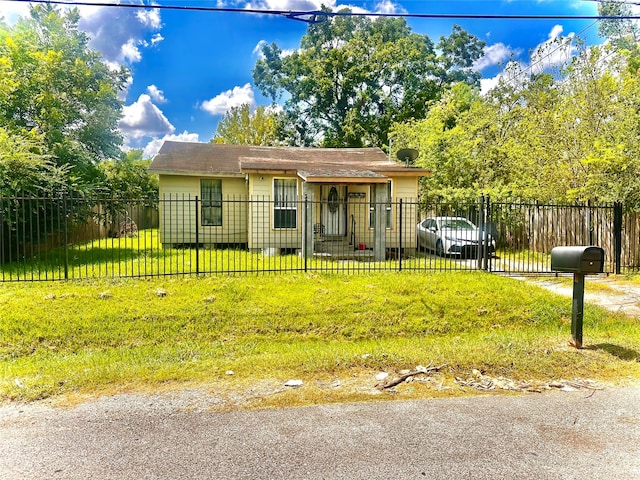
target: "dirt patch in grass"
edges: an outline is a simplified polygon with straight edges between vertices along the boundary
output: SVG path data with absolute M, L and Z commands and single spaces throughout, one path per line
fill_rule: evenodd
M 342 376 L 320 375 L 302 380 L 299 386 L 287 386 L 291 379 L 237 379 L 230 375 L 228 380 L 205 383 L 171 384 L 145 389 L 129 389 L 125 387 L 80 394 L 69 393 L 38 402 L 60 408 L 72 408 L 82 403 L 107 398 L 119 403 L 127 403 L 146 410 L 161 409 L 190 412 L 231 411 L 294 407 L 324 404 L 454 397 L 498 394 L 503 395 L 526 394 L 541 394 L 553 391 L 569 391 L 582 390 L 590 392 L 615 386 L 636 385 L 638 380 L 630 377 L 615 383 L 576 378 L 549 381 L 531 380 L 526 381 L 491 375 L 475 370 L 458 375 L 446 370 L 426 375 L 412 375 L 390 389 L 382 386 L 391 379 L 406 376 L 406 371 L 385 372 L 363 369 L 356 369 Z M 382 374 L 388 375 L 384 380 Z

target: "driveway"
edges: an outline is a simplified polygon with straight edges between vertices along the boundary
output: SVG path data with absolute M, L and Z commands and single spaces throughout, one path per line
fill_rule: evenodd
M 603 307 L 611 311 L 625 314 L 632 317 L 640 317 L 640 284 L 629 282 L 617 281 L 605 275 L 599 275 L 595 276 L 586 276 L 584 298 L 585 302 L 595 304 Z M 536 285 L 560 294 L 571 297 L 573 294 L 573 288 L 572 284 L 562 284 L 553 278 L 535 277 L 531 279 L 520 278 L 525 281 L 530 281 Z M 600 284 L 598 289 L 593 287 Z
M 207 409 L 207 397 L 202 392 L 190 391 L 159 395 L 122 395 L 100 398 L 72 408 L 56 408 L 42 404 L 0 406 L 0 479 L 36 479 L 420 479 L 595 479 L 640 478 L 640 386 L 599 390 L 406 401 L 375 402 L 273 410 L 214 413 Z

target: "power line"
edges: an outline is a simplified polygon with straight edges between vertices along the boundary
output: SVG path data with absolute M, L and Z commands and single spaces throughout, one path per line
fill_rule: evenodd
M 314 10 L 310 11 L 254 9 L 181 5 L 139 4 L 105 2 L 50 0 L 0 0 L 8 2 L 21 3 L 34 3 L 73 6 L 83 6 L 127 8 L 188 11 L 199 11 L 225 13 L 247 13 L 279 16 L 308 23 L 318 23 L 326 20 L 331 17 L 349 16 L 354 17 L 396 17 L 426 19 L 517 20 L 640 20 L 640 14 L 623 15 L 619 16 L 593 15 L 526 15 L 520 14 L 516 15 L 498 14 L 466 14 L 458 13 L 446 14 L 424 13 L 391 13 L 357 12 L 344 11 L 330 12 Z
M 614 0 L 581 0 L 583 1 L 587 1 L 595 3 L 613 3 L 623 5 L 640 5 L 640 2 L 636 1 L 632 1 L 622 0 L 618 1 Z
M 522 71 L 523 74 L 533 74 L 534 67 L 540 64 L 543 64 L 544 60 L 550 57 L 560 50 L 568 47 L 573 42 L 573 38 L 567 43 L 561 43 L 554 49 L 547 53 L 543 56 L 541 56 L 533 61 L 525 68 Z M 595 21 L 588 25 L 575 35 L 577 38 L 598 23 Z M 505 80 L 510 83 L 516 80 L 515 73 Z

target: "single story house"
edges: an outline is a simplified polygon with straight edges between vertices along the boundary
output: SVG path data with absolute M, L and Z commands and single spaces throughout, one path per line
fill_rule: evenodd
M 164 247 L 198 243 L 204 246 L 242 245 L 254 252 L 274 247 L 290 250 L 301 249 L 302 254 L 307 256 L 319 251 L 320 243 L 329 239 L 372 251 L 376 259 L 383 259 L 387 250 L 396 246 L 398 225 L 411 228 L 411 234 L 406 236 L 402 248 L 415 249 L 415 226 L 418 220 L 416 208 L 408 209 L 401 220 L 392 204 L 402 199 L 416 203 L 418 196 L 418 179 L 430 172 L 392 160 L 380 148 L 322 148 L 270 147 L 165 141 L 150 165 L 150 171 L 159 175 L 160 203 L 160 238 Z M 188 203 L 195 201 L 196 209 Z

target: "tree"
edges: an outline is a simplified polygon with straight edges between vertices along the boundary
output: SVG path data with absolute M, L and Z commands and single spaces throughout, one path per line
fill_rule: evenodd
M 148 168 L 151 162 L 142 158 L 143 150 L 138 149 L 134 150 L 130 150 L 119 159 L 104 161 L 99 164 L 99 169 L 105 178 L 99 192 L 111 198 L 118 198 L 126 200 L 147 199 L 151 200 L 158 198 L 158 180 L 157 175 L 150 174 Z
M 419 155 L 416 164 L 431 171 L 433 175 L 422 179 L 422 200 L 426 202 L 443 201 L 464 202 L 476 199 L 481 192 L 504 198 L 508 193 L 508 185 L 512 176 L 511 165 L 504 151 L 504 139 L 510 135 L 508 124 L 504 123 L 501 118 L 502 113 L 499 106 L 481 97 L 478 89 L 463 83 L 453 85 L 438 102 L 433 105 L 425 119 L 396 125 L 392 129 L 393 145 L 399 147 L 408 146 L 418 149 Z
M 79 13 L 75 9 L 63 14 L 50 5 L 39 5 L 32 8 L 30 17 L 21 19 L 12 28 L 4 25 L 0 28 L 0 98 L 0 125 L 12 132 L 36 132 L 41 137 L 49 159 L 60 167 L 69 166 L 69 179 L 77 178 L 76 186 L 86 192 L 91 190 L 97 174 L 96 165 L 102 160 L 119 157 L 122 139 L 117 127 L 122 105 L 117 95 L 124 85 L 127 75 L 126 69 L 112 70 L 102 60 L 100 54 L 88 48 L 88 36 L 78 30 Z
M 0 198 L 27 196 L 39 197 L 56 195 L 67 187 L 67 169 L 63 167 L 57 167 L 45 153 L 46 149 L 41 138 L 34 134 L 22 135 L 11 133 L 4 128 L 0 128 Z
M 598 31 L 600 35 L 612 42 L 617 49 L 635 50 L 640 39 L 640 31 L 636 22 L 630 19 L 604 19 L 599 21 Z M 606 17 L 627 17 L 633 14 L 629 2 L 605 0 L 598 3 L 598 15 Z
M 629 208 L 640 209 L 640 75 L 628 67 L 627 53 L 614 55 L 603 47 L 590 47 L 580 52 L 563 71 L 561 79 L 547 73 L 535 75 L 515 88 L 505 84 L 484 98 L 464 84 L 457 84 L 432 107 L 426 119 L 397 125 L 393 129 L 394 145 L 419 148 L 420 154 L 417 164 L 433 171 L 432 176 L 424 180 L 423 198 L 428 201 L 439 200 L 451 201 L 472 199 L 481 193 L 488 193 L 495 199 L 502 201 L 522 200 L 529 201 L 584 202 L 588 201 L 605 202 L 622 201 Z
M 449 37 L 442 37 L 437 47 L 427 36 L 413 33 L 403 18 L 382 18 L 375 20 L 347 15 L 334 17 L 325 22 L 310 25 L 301 41 L 300 49 L 287 56 L 276 43 L 263 46 L 261 59 L 257 61 L 253 74 L 256 85 L 263 94 L 277 101 L 286 96 L 284 114 L 286 142 L 298 145 L 320 145 L 334 147 L 382 146 L 388 144 L 388 131 L 393 122 L 407 121 L 414 118 L 424 118 L 430 105 L 453 82 L 463 80 L 473 84 L 477 82 L 478 74 L 472 71 L 471 65 L 481 54 L 484 43 L 456 26 Z
M 258 106 L 256 110 L 252 113 L 248 104 L 237 107 L 233 107 L 227 111 L 222 119 L 218 124 L 216 132 L 210 143 L 227 144 L 253 145 L 270 146 L 277 145 L 278 118 L 276 113 L 264 106 Z

